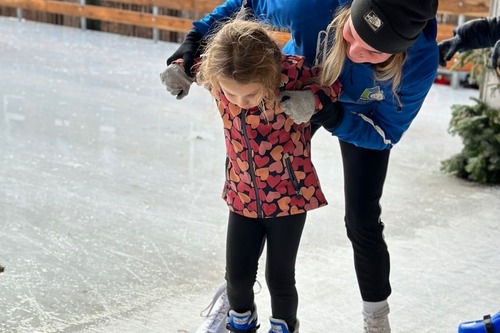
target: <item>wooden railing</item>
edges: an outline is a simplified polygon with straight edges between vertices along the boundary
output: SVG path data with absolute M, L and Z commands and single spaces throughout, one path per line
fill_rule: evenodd
M 459 14 L 471 17 L 480 17 L 489 16 L 490 2 L 486 0 L 439 0 L 438 12 L 443 13 L 453 14 L 455 15 Z
M 48 0 L 0 0 L 0 6 L 26 10 L 70 16 L 141 27 L 184 33 L 192 28 L 192 20 L 201 18 L 225 0 L 93 0 L 103 4 L 100 6 L 85 4 L 84 0 L 76 0 L 82 3 L 64 1 Z M 440 0 L 438 12 L 439 21 L 437 41 L 439 41 L 452 37 L 454 28 L 468 19 L 479 17 L 485 17 L 489 15 L 489 0 Z M 289 38 L 288 33 L 276 32 L 276 37 L 280 44 L 284 44 Z M 164 14 L 160 9 L 178 11 L 177 16 Z M 140 10 L 115 8 L 121 4 L 127 4 Z M 454 63 L 449 62 L 449 67 Z
M 160 7 L 175 10 L 184 11 L 188 13 L 186 18 L 167 15 L 159 15 L 152 13 L 130 10 L 126 10 L 102 6 L 88 5 L 72 2 L 48 0 L 0 0 L 0 6 L 19 8 L 26 10 L 34 10 L 49 13 L 80 17 L 108 22 L 120 23 L 135 26 L 145 27 L 178 32 L 185 32 L 192 28 L 192 22 L 194 17 L 199 17 L 208 12 L 212 11 L 222 1 L 218 0 L 181 0 L 106 0 L 102 3 L 117 3 L 126 4 L 156 8 Z
M 184 33 L 191 29 L 193 20 L 201 17 L 206 13 L 210 12 L 224 0 L 101 0 L 102 6 L 65 1 L 47 0 L 0 0 L 0 6 L 78 17 L 137 26 Z M 440 0 L 438 13 L 440 17 L 458 17 L 459 23 L 463 23 L 466 18 L 484 17 L 489 15 L 489 0 Z M 453 30 L 458 24 L 454 23 L 439 22 L 437 41 L 453 37 Z M 153 8 L 161 8 L 182 11 L 185 17 L 155 14 Z M 140 11 L 115 8 L 109 7 L 108 4 L 127 4 L 141 7 Z M 278 34 L 280 39 L 287 39 L 287 34 Z M 144 12 L 143 8 L 152 8 L 151 12 Z

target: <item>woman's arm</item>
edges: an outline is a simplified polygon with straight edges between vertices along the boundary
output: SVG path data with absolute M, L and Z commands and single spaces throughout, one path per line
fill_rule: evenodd
M 342 140 L 363 147 L 373 149 L 390 149 L 397 143 L 408 129 L 420 110 L 429 91 L 434 81 L 438 64 L 438 51 L 437 46 L 434 42 L 426 47 L 411 51 L 403 68 L 403 78 L 398 93 L 400 104 L 392 92 L 390 85 L 379 86 L 384 97 L 381 101 L 359 102 L 364 96 L 356 95 L 350 96 L 350 101 L 342 98 L 347 95 L 349 89 L 347 81 L 344 85 L 345 90 L 341 98 L 344 108 L 344 115 L 342 120 L 335 129 L 329 131 Z M 354 76 L 360 76 L 360 72 L 354 72 Z
M 313 64 L 316 55 L 317 41 L 319 32 L 325 29 L 332 19 L 336 10 L 339 6 L 339 2 L 344 2 L 348 0 L 309 0 L 305 1 L 289 0 L 247 0 L 245 7 L 251 9 L 257 19 L 272 26 L 284 28 L 290 31 L 291 35 L 291 40 L 284 46 L 284 53 L 305 56 L 308 64 Z M 195 32 L 200 36 L 204 36 L 209 33 L 214 29 L 222 22 L 235 15 L 241 8 L 242 4 L 242 0 L 227 0 L 213 11 L 200 20 L 193 22 Z M 195 50 L 191 47 L 190 52 L 194 54 Z

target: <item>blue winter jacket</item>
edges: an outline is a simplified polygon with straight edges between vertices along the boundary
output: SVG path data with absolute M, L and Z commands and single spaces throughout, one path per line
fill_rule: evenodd
M 340 123 L 329 131 L 340 139 L 358 146 L 373 149 L 391 149 L 401 138 L 419 111 L 425 98 L 433 83 L 438 67 L 438 49 L 436 41 L 437 24 L 433 18 L 427 25 L 416 42 L 408 51 L 408 56 L 403 68 L 403 77 L 398 93 L 401 103 L 400 105 L 392 92 L 390 84 L 374 81 L 373 64 L 358 64 L 346 59 L 343 71 L 339 79 L 343 85 L 343 92 L 340 99 L 344 108 L 344 114 Z M 351 2 L 347 0 L 248 0 L 246 6 L 253 9 L 254 14 L 271 25 L 289 29 L 293 38 L 283 48 L 284 54 L 304 55 L 310 66 L 314 61 L 316 54 L 318 34 L 331 22 L 338 7 Z M 242 5 L 242 0 L 228 0 L 198 22 L 194 22 L 195 28 L 204 36 L 217 22 L 226 19 L 239 11 Z

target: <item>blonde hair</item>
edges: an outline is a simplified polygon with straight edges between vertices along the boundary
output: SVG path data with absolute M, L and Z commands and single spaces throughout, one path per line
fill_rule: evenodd
M 333 84 L 341 74 L 347 54 L 347 44 L 343 37 L 343 29 L 350 17 L 351 11 L 349 7 L 342 7 L 336 14 L 334 19 L 328 26 L 326 32 L 326 36 L 334 35 L 334 41 L 332 46 L 328 45 L 329 41 L 328 36 L 325 40 L 326 45 L 322 46 L 326 48 L 330 47 L 323 62 L 320 65 L 321 68 L 319 76 L 319 83 L 326 86 Z M 382 63 L 374 65 L 375 69 L 375 75 L 374 79 L 378 81 L 392 81 L 392 90 L 399 103 L 399 96 L 395 93 L 402 80 L 402 67 L 407 55 L 406 51 L 392 55 L 389 59 Z
M 263 24 L 236 18 L 224 24 L 208 41 L 203 58 L 197 76 L 197 82 L 209 89 L 219 89 L 219 79 L 232 79 L 242 84 L 249 84 L 254 83 L 261 84 L 264 92 L 264 99 L 274 99 L 276 90 L 280 85 L 282 65 L 281 60 L 282 55 L 280 49 Z

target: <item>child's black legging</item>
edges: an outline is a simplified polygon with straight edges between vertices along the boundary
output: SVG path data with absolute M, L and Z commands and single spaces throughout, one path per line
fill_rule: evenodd
M 228 297 L 231 309 L 241 314 L 253 308 L 254 300 L 253 286 L 256 280 L 258 263 L 264 244 L 267 238 L 266 267 L 266 281 L 271 297 L 272 314 L 273 318 L 285 320 L 291 328 L 295 325 L 298 303 L 298 296 L 295 283 L 295 264 L 300 241 L 306 218 L 306 213 L 276 218 L 257 219 L 249 218 L 230 212 L 227 236 L 226 255 L 226 273 Z

